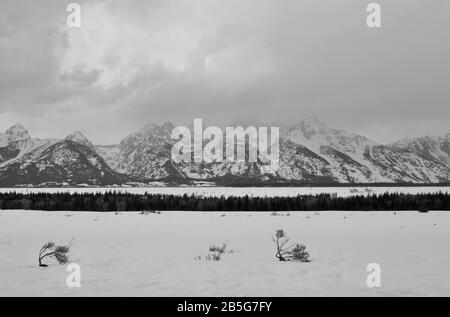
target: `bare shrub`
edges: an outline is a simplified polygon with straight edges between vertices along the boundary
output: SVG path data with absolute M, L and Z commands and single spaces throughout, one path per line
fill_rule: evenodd
M 310 262 L 310 256 L 306 249 L 306 245 L 300 244 L 288 245 L 290 240 L 286 233 L 282 230 L 277 230 L 274 235 L 273 240 L 275 242 L 277 249 L 276 258 L 282 262 L 291 261 L 306 262 Z
M 206 257 L 206 260 L 211 261 L 220 261 L 222 258 L 223 254 L 225 254 L 227 249 L 227 244 L 225 243 L 224 242 L 222 246 L 211 245 L 209 248 L 209 253 Z
M 306 246 L 303 244 L 296 244 L 292 250 L 291 251 L 291 257 L 293 261 L 308 262 L 310 262 L 309 258 L 309 254 L 306 249 Z
M 209 249 L 209 252 L 212 253 L 216 253 L 223 254 L 225 253 L 227 248 L 227 244 L 225 243 L 221 246 L 211 245 Z
M 223 255 L 228 253 L 229 254 L 234 253 L 234 250 L 228 250 L 228 247 L 226 243 L 224 243 L 220 246 L 216 245 L 211 245 L 209 248 L 209 253 L 205 256 L 202 258 L 201 254 L 194 259 L 200 261 L 202 261 L 201 260 L 217 262 L 222 260 Z
M 55 259 L 58 263 L 62 265 L 68 263 L 69 259 L 68 254 L 69 253 L 74 239 L 72 239 L 69 243 L 63 246 L 59 246 L 52 242 L 51 241 L 44 244 L 39 253 L 39 266 L 42 267 L 48 267 L 48 265 L 43 263 L 44 258 L 51 258 Z
M 206 261 L 212 261 L 216 262 L 221 261 L 222 257 L 222 254 L 216 253 L 212 253 L 208 254 L 205 258 Z

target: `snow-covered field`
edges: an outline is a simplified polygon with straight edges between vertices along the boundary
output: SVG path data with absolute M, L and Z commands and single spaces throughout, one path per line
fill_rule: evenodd
M 314 195 L 324 193 L 337 194 L 338 196 L 345 197 L 355 195 L 382 194 L 387 192 L 392 193 L 409 193 L 414 194 L 423 193 L 450 192 L 450 187 L 396 187 L 391 187 L 167 187 L 119 188 L 0 188 L 0 193 L 14 192 L 23 193 L 34 193 L 38 192 L 53 193 L 63 192 L 80 193 L 103 193 L 108 191 L 125 192 L 133 194 L 143 194 L 147 192 L 152 194 L 195 195 L 209 196 L 218 197 L 223 196 L 227 197 L 232 196 L 244 196 L 246 195 L 255 197 L 276 196 L 281 196 Z
M 431 212 L 427 214 L 411 212 L 322 212 L 318 214 L 303 212 L 273 215 L 269 213 L 211 213 L 165 212 L 161 214 L 142 215 L 137 213 L 99 213 L 0 211 L 0 296 L 37 296 L 100 296 L 105 295 L 134 296 L 307 296 L 318 295 L 333 296 L 360 295 L 365 296 L 450 295 L 450 212 Z M 52 240 L 61 244 L 69 241 L 73 236 L 75 240 L 71 254 L 71 260 L 81 265 L 82 288 L 68 288 L 66 284 L 68 273 L 65 266 L 52 265 L 47 268 L 37 268 L 37 254 L 43 243 Z M 278 229 L 283 229 L 290 235 L 292 242 L 305 243 L 311 253 L 312 263 L 280 263 L 274 258 L 275 251 L 271 236 Z M 196 261 L 195 257 L 208 254 L 209 245 L 227 242 L 234 253 L 225 255 L 221 262 Z M 374 262 L 381 265 L 381 288 L 371 289 L 366 286 L 367 265 Z

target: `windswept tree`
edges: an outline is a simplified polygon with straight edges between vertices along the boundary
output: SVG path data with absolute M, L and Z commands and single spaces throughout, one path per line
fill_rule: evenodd
M 288 245 L 290 240 L 286 233 L 282 230 L 277 230 L 274 235 L 273 240 L 276 245 L 277 249 L 276 258 L 282 262 L 291 261 L 306 262 L 310 262 L 310 256 L 306 249 L 306 246 L 302 244 L 298 244 Z
M 53 242 L 48 242 L 44 244 L 39 253 L 39 266 L 42 267 L 48 267 L 48 265 L 43 263 L 44 258 L 52 258 L 56 260 L 60 265 L 68 263 L 69 259 L 68 254 L 69 253 L 74 239 L 72 239 L 68 244 L 61 246 L 57 245 Z

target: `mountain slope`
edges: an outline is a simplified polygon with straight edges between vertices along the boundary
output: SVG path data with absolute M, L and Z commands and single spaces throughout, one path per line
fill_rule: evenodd
M 0 168 L 0 177 L 2 185 L 41 184 L 86 184 L 98 185 L 119 183 L 125 179 L 113 171 L 104 161 L 99 155 L 87 147 L 68 140 L 64 140 L 54 144 L 37 154 L 38 150 L 32 151 L 4 167 Z
M 161 126 L 153 125 L 147 125 L 141 129 L 125 138 L 119 145 L 116 156 L 108 157 L 109 163 L 116 171 L 126 174 L 138 179 L 157 179 L 166 178 L 172 176 L 177 176 L 178 172 L 173 167 L 171 159 L 171 149 L 174 142 L 170 139 L 172 131 L 174 127 L 171 123 L 166 123 Z

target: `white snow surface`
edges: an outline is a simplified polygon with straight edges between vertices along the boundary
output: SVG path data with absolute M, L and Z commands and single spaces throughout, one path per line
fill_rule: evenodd
M 324 212 L 316 214 L 307 212 L 270 214 L 266 213 L 221 213 L 165 212 L 158 214 L 142 215 L 138 213 L 100 213 L 0 211 L 0 296 L 308 296 L 450 296 L 450 256 L 448 245 L 450 238 L 450 212 L 433 212 L 426 214 L 411 212 Z M 65 282 L 69 274 L 64 267 L 51 262 L 49 268 L 38 268 L 37 257 L 41 245 L 50 240 L 63 245 L 73 237 L 75 241 L 70 254 L 71 261 L 81 265 L 81 288 L 68 288 Z M 312 263 L 277 263 L 271 235 L 278 229 L 284 229 L 294 242 L 304 243 L 311 254 Z M 233 253 L 225 255 L 220 262 L 196 261 L 194 257 L 207 254 L 209 245 L 227 242 Z M 366 283 L 368 263 L 378 263 L 381 267 L 381 288 L 368 288 Z

